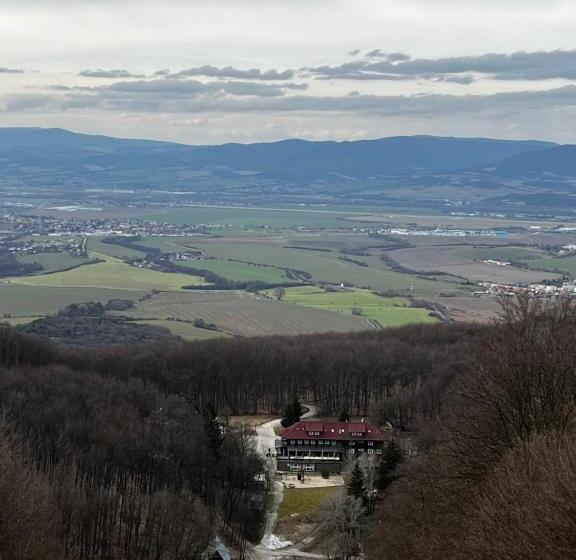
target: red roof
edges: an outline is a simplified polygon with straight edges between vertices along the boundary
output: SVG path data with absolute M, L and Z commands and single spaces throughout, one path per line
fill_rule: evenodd
M 285 429 L 281 435 L 282 439 L 309 440 L 313 439 L 349 441 L 355 440 L 362 441 L 384 441 L 386 437 L 383 431 L 369 423 L 363 422 L 312 421 L 310 422 L 301 421 Z

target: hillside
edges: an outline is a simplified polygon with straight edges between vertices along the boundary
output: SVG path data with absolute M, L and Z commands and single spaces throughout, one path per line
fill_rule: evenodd
M 398 137 L 360 141 L 340 142 L 293 140 L 256 144 L 227 144 L 219 146 L 192 146 L 163 142 L 122 139 L 73 133 L 62 129 L 20 128 L 0 128 L 0 177 L 5 180 L 26 179 L 41 184 L 57 179 L 79 185 L 96 184 L 105 181 L 116 183 L 130 183 L 143 187 L 159 186 L 165 183 L 190 183 L 194 172 L 204 175 L 243 177 L 248 172 L 271 178 L 318 180 L 325 176 L 336 175 L 358 178 L 412 174 L 452 173 L 466 169 L 498 165 L 508 158 L 552 148 L 554 144 L 542 142 L 495 140 L 478 138 L 444 138 L 428 136 Z M 129 171 L 136 174 L 130 180 Z
M 292 139 L 270 143 L 200 146 L 79 134 L 60 129 L 22 128 L 0 128 L 0 186 L 8 195 L 18 197 L 22 189 L 27 193 L 59 198 L 69 202 L 101 200 L 100 204 L 132 204 L 133 191 L 140 191 L 148 203 L 167 202 L 266 204 L 346 204 L 410 208 L 414 207 L 461 211 L 464 204 L 470 212 L 524 212 L 541 213 L 541 199 L 547 200 L 546 212 L 563 215 L 576 211 L 576 186 L 575 147 L 545 142 L 423 136 L 408 136 L 356 141 L 312 141 Z

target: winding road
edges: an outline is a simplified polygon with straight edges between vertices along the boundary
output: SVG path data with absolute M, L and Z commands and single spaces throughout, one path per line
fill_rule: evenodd
M 249 551 L 249 555 L 253 560 L 284 559 L 304 559 L 308 558 L 321 560 L 327 558 L 322 555 L 303 552 L 296 547 L 274 535 L 274 530 L 278 514 L 278 509 L 282 501 L 284 485 L 280 480 L 274 480 L 272 490 L 272 497 L 266 517 L 266 526 L 263 538 L 260 543 Z M 276 473 L 275 460 L 272 456 L 275 452 L 275 442 L 278 438 L 274 429 L 281 427 L 281 419 L 275 419 L 256 427 L 256 448 L 265 460 L 271 472 Z M 319 411 L 317 406 L 310 404 L 305 404 L 302 406 L 308 410 L 302 415 L 302 419 L 316 417 Z

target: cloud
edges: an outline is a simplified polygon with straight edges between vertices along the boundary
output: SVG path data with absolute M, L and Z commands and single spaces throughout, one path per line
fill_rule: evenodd
M 366 59 L 346 63 L 336 66 L 323 66 L 306 69 L 320 79 L 384 80 L 428 79 L 432 80 L 455 81 L 459 83 L 471 83 L 473 79 L 471 74 L 476 73 L 500 80 L 522 80 L 535 81 L 559 78 L 576 81 L 576 50 L 562 50 L 531 52 L 521 51 L 509 54 L 485 54 L 476 56 L 452 57 L 433 59 L 413 59 L 402 53 L 385 53 L 378 49 L 366 53 Z M 458 75 L 466 75 L 464 79 L 458 79 Z
M 420 94 L 416 95 L 367 95 L 356 92 L 343 96 L 284 95 L 284 89 L 266 84 L 258 84 L 247 82 L 204 83 L 193 80 L 156 80 L 152 81 L 122 82 L 95 88 L 74 88 L 68 91 L 52 91 L 44 93 L 14 94 L 0 98 L 0 107 L 5 111 L 30 111 L 43 109 L 66 110 L 97 109 L 107 111 L 166 113 L 286 113 L 312 113 L 329 115 L 342 114 L 370 115 L 390 117 L 458 119 L 462 116 L 515 119 L 517 115 L 531 114 L 536 111 L 563 111 L 576 109 L 576 85 L 541 91 L 504 92 L 485 95 Z
M 79 72 L 78 75 L 83 77 L 98 78 L 111 78 L 115 79 L 136 78 L 144 78 L 145 76 L 141 74 L 134 74 L 124 69 L 114 69 L 110 70 L 96 69 L 87 69 Z
M 276 85 L 233 80 L 210 82 L 201 82 L 197 80 L 181 80 L 168 78 L 157 80 L 126 82 L 118 82 L 109 86 L 98 88 L 97 91 L 105 94 L 163 96 L 183 97 L 208 95 L 218 97 L 224 95 L 241 96 L 272 97 L 283 96 L 286 89 L 303 89 L 307 85 L 289 84 Z
M 24 71 L 21 69 L 15 69 L 3 67 L 0 67 L 0 74 L 22 74 Z
M 217 67 L 209 65 L 204 65 L 179 71 L 168 75 L 169 78 L 179 79 L 191 77 L 198 77 L 200 76 L 218 78 L 229 78 L 249 80 L 269 81 L 286 80 L 292 79 L 295 75 L 295 70 L 285 70 L 281 71 L 275 70 L 245 69 L 238 69 L 231 66 L 223 67 Z

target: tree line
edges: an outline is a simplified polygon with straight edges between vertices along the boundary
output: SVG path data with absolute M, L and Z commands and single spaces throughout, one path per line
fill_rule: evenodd
M 568 299 L 550 303 L 531 298 L 504 302 L 504 315 L 499 324 L 486 331 L 470 356 L 466 375 L 449 391 L 453 404 L 450 414 L 433 425 L 437 441 L 429 450 L 400 468 L 400 478 L 392 482 L 383 495 L 364 547 L 364 557 L 385 560 L 409 558 L 432 560 L 480 560 L 491 558 L 514 560 L 556 560 L 576 557 L 576 518 L 574 514 L 576 493 L 576 304 Z
M 200 553 L 214 530 L 240 544 L 247 538 L 257 539 L 262 521 L 264 496 L 253 482 L 264 467 L 246 432 L 224 428 L 213 406 L 190 403 L 185 396 L 161 391 L 156 385 L 134 376 L 128 379 L 104 377 L 96 372 L 78 370 L 65 363 L 66 352 L 40 340 L 3 327 L 0 331 L 0 408 L 3 412 L 0 427 L 0 500 L 3 505 L 0 515 L 0 558 L 26 560 L 97 559 L 178 560 Z

